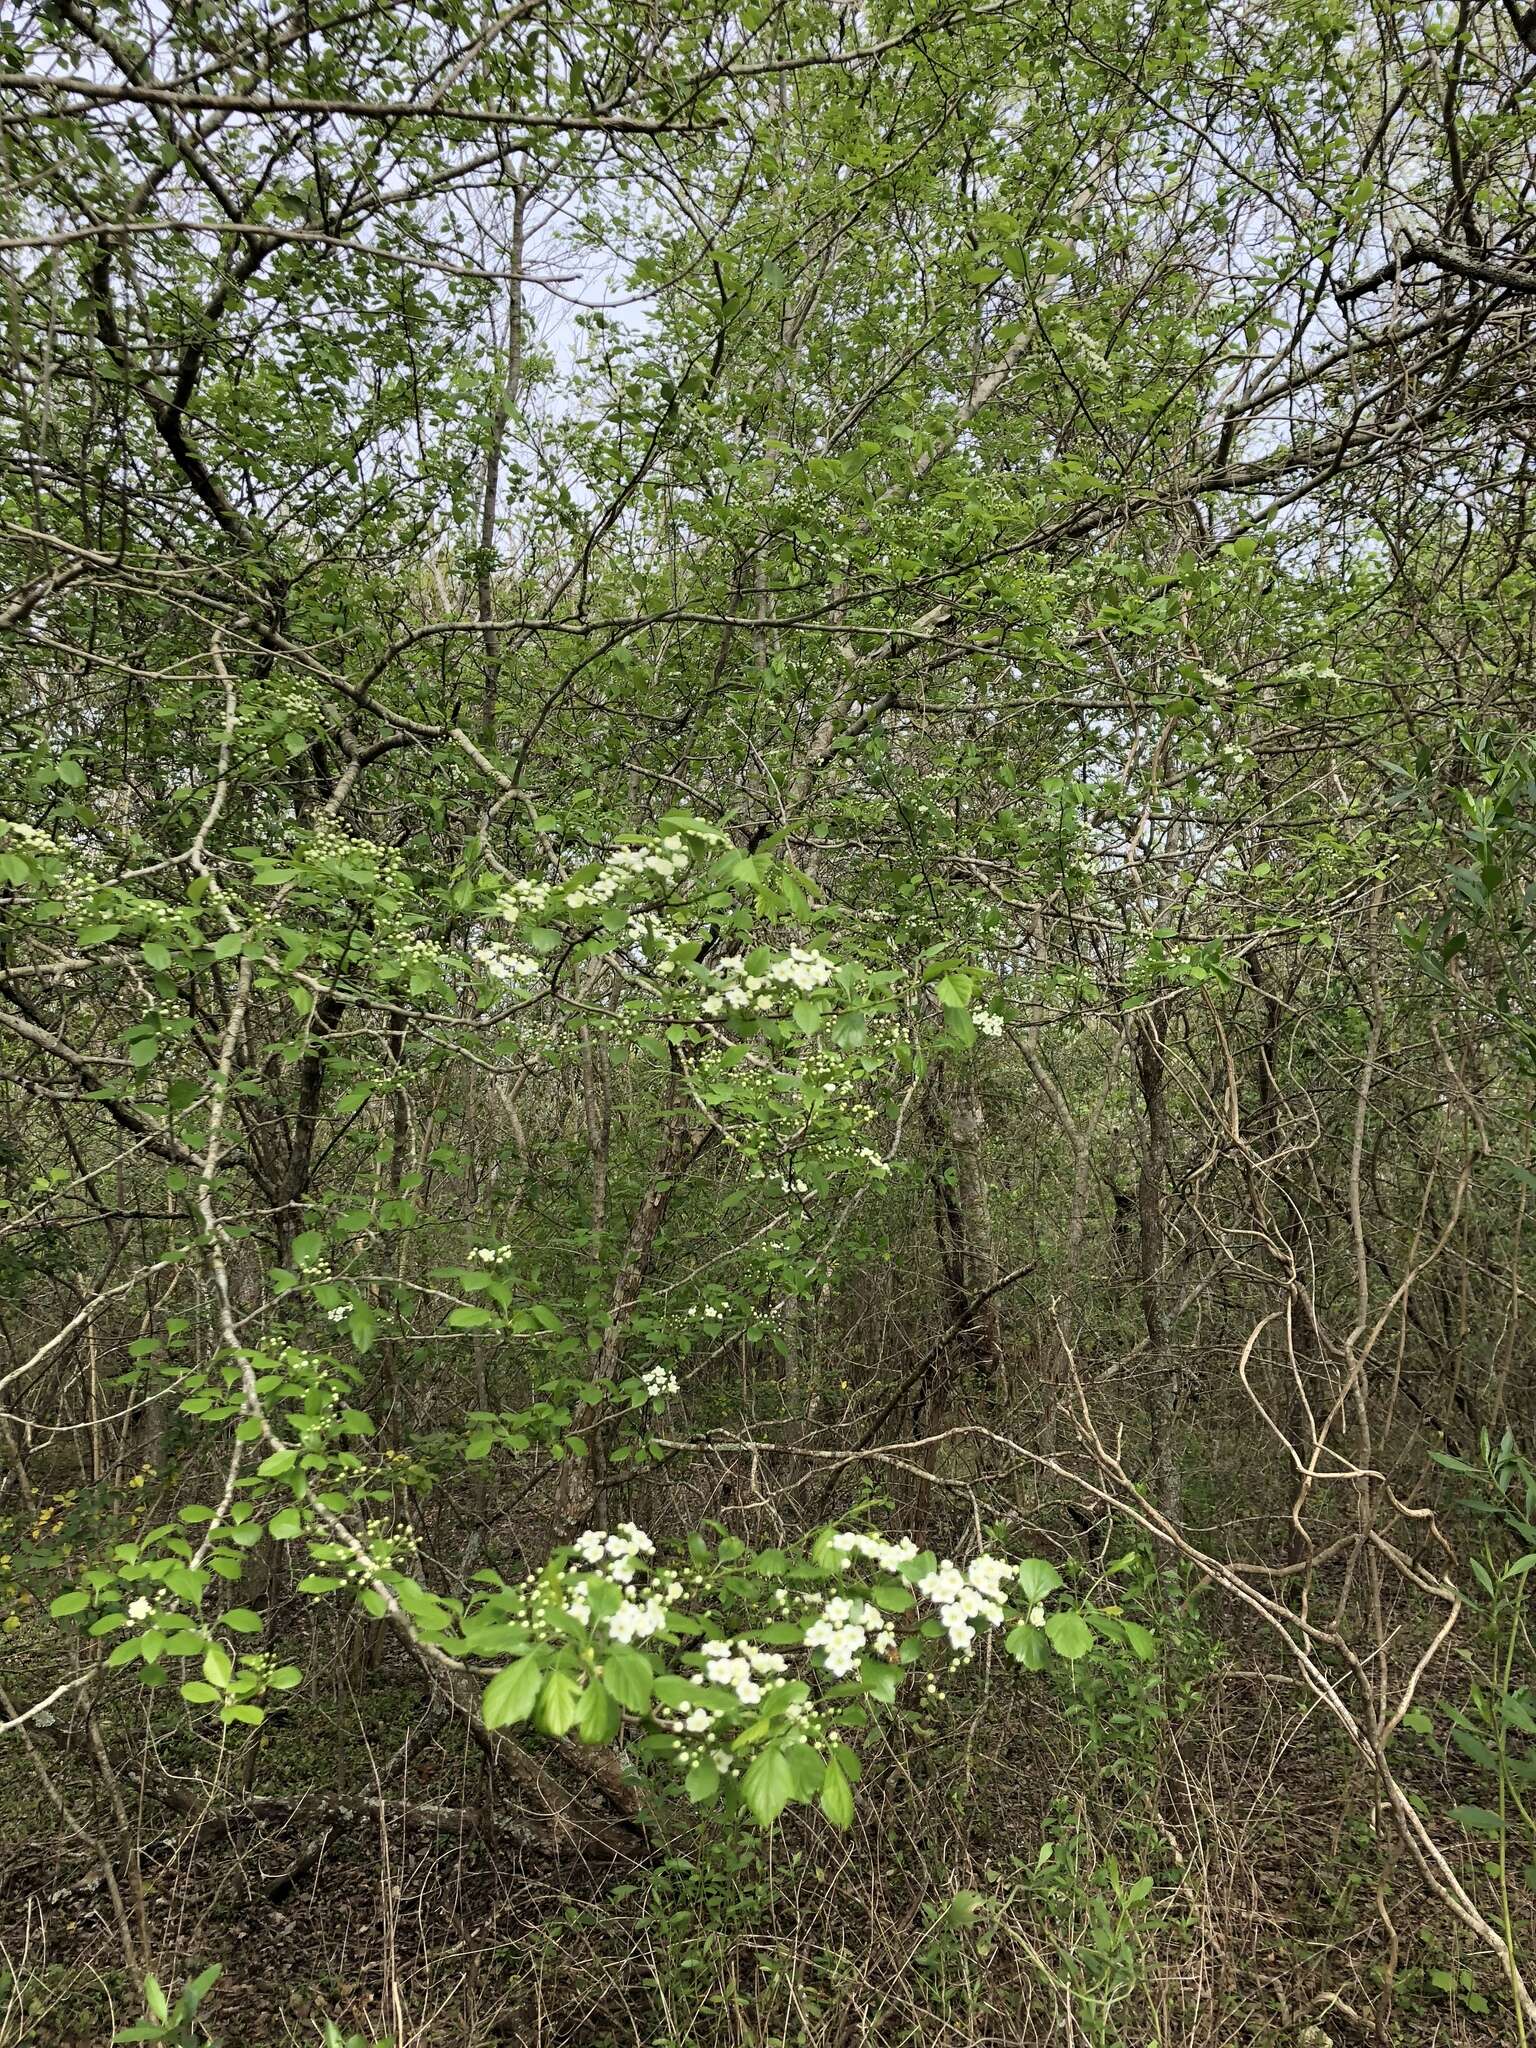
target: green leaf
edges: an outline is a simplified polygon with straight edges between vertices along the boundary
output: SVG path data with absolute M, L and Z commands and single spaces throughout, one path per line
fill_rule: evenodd
M 688 1771 L 684 1783 L 688 1799 L 695 1804 L 701 1804 L 713 1798 L 719 1790 L 720 1776 L 717 1766 L 706 1760 L 694 1764 Z
M 1043 1671 L 1049 1660 L 1049 1646 L 1043 1630 L 1028 1623 L 1020 1623 L 1008 1634 L 1004 1647 L 1026 1670 Z
M 1497 1812 L 1476 1805 L 1460 1805 L 1451 1809 L 1449 1818 L 1471 1831 L 1496 1837 L 1503 1832 L 1503 1824 Z
M 1139 1660 L 1150 1661 L 1156 1656 L 1156 1640 L 1151 1631 L 1133 1621 L 1122 1619 L 1120 1625 L 1128 1645 Z
M 493 1677 L 486 1689 L 482 1702 L 482 1718 L 489 1729 L 528 1719 L 539 1693 L 543 1671 L 543 1657 L 541 1652 L 531 1652 Z
M 613 1647 L 605 1655 L 602 1668 L 603 1684 L 619 1704 L 633 1712 L 643 1712 L 652 1698 L 653 1673 L 649 1658 L 629 1648 Z
M 583 1691 L 575 1728 L 583 1742 L 594 1745 L 608 1744 L 617 1735 L 622 1724 L 621 1707 L 604 1683 L 591 1683 Z
M 566 1734 L 575 1723 L 581 1704 L 580 1692 L 575 1681 L 568 1672 L 557 1667 L 548 1671 L 535 1708 L 534 1723 L 542 1732 L 557 1738 Z
M 1064 1584 L 1060 1573 L 1047 1561 L 1031 1558 L 1021 1562 L 1017 1570 L 1017 1580 L 1022 1597 L 1031 1604 L 1042 1601 Z
M 1048 1616 L 1044 1626 L 1052 1647 L 1061 1658 L 1071 1661 L 1081 1658 L 1093 1648 L 1093 1633 L 1080 1615 L 1072 1612 L 1064 1612 Z
M 448 1329 L 459 1331 L 483 1329 L 497 1324 L 501 1320 L 493 1311 L 474 1305 L 462 1305 L 452 1311 L 447 1320 Z
M 780 1748 L 774 1747 L 762 1750 L 740 1780 L 742 1797 L 750 1812 L 764 1826 L 770 1825 L 782 1812 L 793 1794 L 795 1786 L 793 1769 Z
M 881 1659 L 862 1658 L 859 1667 L 859 1682 L 865 1692 L 884 1704 L 894 1704 L 901 1673 L 897 1668 Z
M 224 1613 L 220 1618 L 221 1624 L 241 1634 L 258 1634 L 263 1626 L 261 1618 L 256 1612 L 247 1608 L 235 1608 Z
M 290 1507 L 280 1510 L 272 1516 L 267 1525 L 268 1535 L 278 1540 L 287 1540 L 299 1535 L 302 1529 L 302 1518 L 297 1508 Z
M 827 1817 L 836 1827 L 845 1828 L 852 1823 L 854 1806 L 851 1788 L 838 1762 L 834 1760 L 827 1763 L 820 1792 L 820 1806 Z
M 86 1611 L 91 1605 L 91 1595 L 87 1591 L 76 1589 L 64 1593 L 58 1596 L 51 1602 L 49 1612 L 54 1618 L 62 1618 Z

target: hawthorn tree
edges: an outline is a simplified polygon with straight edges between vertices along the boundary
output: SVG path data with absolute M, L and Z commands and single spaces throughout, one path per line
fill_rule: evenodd
M 1516 6 L 898 5 L 175 7 L 49 2 L 0 30 L 7 388 L 0 452 L 6 778 L 0 838 L 5 1513 L 14 1669 L 0 1712 L 102 1867 L 126 1961 L 145 1970 L 160 1945 L 127 1806 L 283 1818 L 250 1731 L 331 1659 L 390 1654 L 497 1764 L 496 1827 L 533 1857 L 642 1863 L 667 1801 L 771 1823 L 794 1801 L 848 1824 L 867 1726 L 979 1659 L 1000 1687 L 1157 1644 L 1086 1562 L 1102 1516 L 1218 1583 L 1333 1720 L 1418 1879 L 1493 1957 L 1517 2025 L 1533 2017 L 1508 1885 L 1471 1865 L 1392 1747 L 1468 1623 L 1440 1475 L 1529 1426 L 1521 1255 L 1531 1164 L 1532 20 Z M 140 1686 L 156 1723 L 227 1731 L 196 1789 L 102 1737 L 111 1705 Z M 88 1826 L 56 1786 L 41 1730 L 80 1727 L 119 1828 Z

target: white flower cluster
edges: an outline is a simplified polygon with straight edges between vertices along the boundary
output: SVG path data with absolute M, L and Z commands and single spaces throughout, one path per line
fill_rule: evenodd
M 642 1600 L 625 1599 L 608 1619 L 606 1626 L 610 1640 L 622 1646 L 651 1637 L 666 1627 L 667 1602 L 660 1594 L 654 1594 Z
M 917 1590 L 939 1608 L 939 1617 L 953 1650 L 967 1652 L 975 1642 L 977 1620 L 995 1628 L 1006 1618 L 1001 1596 L 1010 1568 L 1005 1561 L 983 1555 L 973 1560 L 966 1574 L 948 1559 L 917 1582 Z
M 659 1363 L 644 1370 L 640 1377 L 648 1398 L 660 1400 L 679 1392 L 679 1383 L 676 1373 L 667 1365 Z
M 132 1621 L 144 1621 L 149 1619 L 155 1610 L 151 1601 L 143 1596 L 138 1596 L 128 1604 L 126 1611 Z
M 648 1534 L 630 1522 L 611 1532 L 589 1528 L 577 1538 L 573 1549 L 584 1564 L 602 1570 L 570 1579 L 558 1598 L 566 1613 L 584 1627 L 592 1622 L 591 1590 L 597 1577 L 626 1589 L 626 1595 L 604 1624 L 611 1642 L 622 1645 L 641 1641 L 665 1629 L 669 1606 L 681 1596 L 681 1582 L 674 1572 L 663 1573 L 645 1596 L 629 1591 L 642 1560 L 654 1556 L 654 1545 Z
M 1004 1592 L 1014 1570 L 1006 1560 L 980 1554 L 965 1572 L 947 1558 L 917 1581 L 916 1592 L 935 1604 L 952 1648 L 961 1652 L 969 1650 L 976 1638 L 976 1621 L 993 1628 L 1005 1620 Z M 897 1572 L 919 1554 L 910 1538 L 895 1543 L 856 1532 L 835 1532 L 828 1541 L 830 1550 L 845 1563 L 861 1556 L 888 1572 Z
M 867 1647 L 886 1657 L 895 1652 L 895 1636 L 878 1612 L 864 1602 L 835 1595 L 824 1602 L 819 1617 L 805 1629 L 806 1647 L 822 1650 L 826 1672 L 837 1679 L 851 1677 Z
M 977 1031 L 984 1037 L 995 1038 L 1001 1036 L 1004 1026 L 1004 1018 L 998 1013 L 988 1009 L 977 1009 L 972 1012 L 972 1021 Z
M 316 686 L 309 684 L 291 683 L 277 691 L 276 698 L 279 705 L 294 719 L 301 720 L 310 716 L 315 710 L 319 694 Z
M 93 872 L 93 852 L 87 845 L 65 846 L 46 832 L 23 821 L 0 819 L 0 835 L 32 854 L 34 858 L 57 857 L 73 864 L 52 876 L 45 885 L 49 903 L 69 919 L 98 916 L 143 917 L 155 932 L 162 927 L 165 905 L 137 895 L 120 886 L 103 885 Z
M 687 1319 L 699 1318 L 712 1321 L 724 1320 L 725 1308 L 720 1304 L 707 1302 L 701 1305 L 690 1306 L 687 1311 Z
M 786 990 L 809 995 L 827 987 L 833 979 L 834 965 L 816 950 L 795 946 L 784 956 L 767 964 L 761 974 L 746 973 L 743 956 L 731 956 L 719 962 L 716 972 L 719 985 L 700 1005 L 705 1016 L 717 1016 L 746 1010 L 771 1011 L 778 1006 Z
M 514 1256 L 513 1246 L 505 1244 L 495 1246 L 483 1246 L 471 1248 L 466 1255 L 469 1262 L 495 1268 L 510 1262 Z
M 632 1523 L 623 1523 L 613 1532 L 590 1529 L 580 1535 L 573 1546 L 577 1556 L 591 1566 L 603 1565 L 609 1578 L 621 1586 L 632 1583 L 640 1558 L 655 1555 L 655 1546 L 649 1535 Z
M 323 817 L 313 826 L 310 838 L 311 857 L 323 861 L 352 861 L 373 867 L 382 886 L 398 890 L 404 887 L 406 879 L 404 859 L 400 851 L 365 836 L 349 834 L 331 820 Z
M 782 1676 L 787 1670 L 787 1661 L 781 1654 L 749 1645 L 715 1640 L 706 1642 L 702 1647 L 705 1677 L 712 1683 L 732 1692 L 743 1705 L 755 1706 L 763 1697 L 762 1679 Z
M 566 890 L 564 900 L 568 909 L 598 908 L 611 902 L 637 882 L 654 880 L 670 884 L 687 871 L 692 859 L 681 835 L 671 833 L 652 848 L 632 847 L 619 848 L 607 858 L 590 882 Z
M 1108 379 L 1113 375 L 1111 366 L 1101 347 L 1089 334 L 1081 322 L 1072 316 L 1063 316 L 1060 322 L 1061 329 L 1075 346 L 1081 361 L 1098 376 Z
M 828 1541 L 828 1548 L 845 1564 L 855 1557 L 864 1557 L 885 1572 L 895 1573 L 920 1554 L 916 1543 L 907 1537 L 894 1542 L 860 1533 L 839 1531 L 832 1534 Z
M 550 884 L 515 877 L 495 900 L 493 907 L 495 913 L 510 921 L 518 921 L 524 914 L 539 915 L 544 911 L 553 892 Z
M 23 821 L 6 819 L 0 819 L 0 833 L 37 855 L 59 855 L 63 850 L 49 834 Z
M 444 964 L 446 956 L 442 948 L 434 941 L 415 934 L 408 933 L 393 938 L 394 949 L 401 961 L 408 965 L 416 964 L 438 966 Z
M 658 953 L 662 956 L 653 962 L 654 972 L 664 977 L 676 971 L 678 963 L 672 956 L 688 942 L 685 935 L 652 911 L 642 911 L 632 916 L 627 923 L 625 935 L 630 944 L 651 953 Z
M 539 973 L 539 962 L 535 956 L 518 952 L 500 941 L 487 941 L 473 947 L 471 957 L 486 973 L 499 980 L 508 982 L 528 980 Z

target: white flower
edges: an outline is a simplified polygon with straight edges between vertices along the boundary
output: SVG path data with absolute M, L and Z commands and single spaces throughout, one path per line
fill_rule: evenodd
M 712 1642 L 704 1645 L 705 1675 L 710 1682 L 733 1692 L 742 1704 L 750 1706 L 759 1703 L 762 1697 L 762 1687 L 752 1675 L 752 1668 L 747 1656 L 736 1653 L 728 1643 Z
M 665 1627 L 666 1619 L 665 1602 L 653 1597 L 643 1602 L 637 1602 L 626 1598 L 609 1619 L 607 1626 L 610 1639 L 615 1643 L 626 1644 L 645 1639 Z
M 709 1708 L 702 1705 L 693 1709 L 686 1718 L 683 1724 L 685 1731 L 692 1733 L 705 1733 L 711 1728 L 715 1717 Z
M 886 1571 L 895 1572 L 919 1554 L 916 1543 L 907 1537 L 894 1543 L 855 1532 L 835 1532 L 830 1539 L 830 1545 L 840 1562 L 845 1563 L 854 1555 L 864 1556 Z
M 546 906 L 551 892 L 548 885 L 516 878 L 497 899 L 494 908 L 499 915 L 510 921 L 516 921 L 526 912 L 538 915 Z
M 652 1399 L 661 1400 L 679 1391 L 679 1381 L 674 1371 L 664 1364 L 658 1364 L 645 1370 L 641 1376 L 646 1395 Z
M 1004 1021 L 1001 1015 L 993 1011 L 985 1009 L 979 1009 L 972 1012 L 972 1021 L 976 1029 L 981 1035 L 992 1038 L 1000 1037 L 1004 1027 Z
M 992 1601 L 1000 1600 L 1011 1575 L 1011 1568 L 1006 1561 L 989 1555 L 982 1555 L 972 1560 L 967 1575 L 971 1585 Z
M 959 1598 L 966 1589 L 964 1577 L 951 1561 L 945 1560 L 938 1568 L 918 1580 L 918 1591 L 937 1604 L 946 1604 Z
M 154 1610 L 152 1604 L 147 1598 L 140 1596 L 131 1601 L 127 1608 L 128 1617 L 135 1621 L 143 1621 L 149 1619 Z
M 586 1562 L 594 1565 L 601 1562 L 605 1554 L 605 1532 L 594 1530 L 587 1530 L 577 1538 L 574 1547 L 577 1554 Z
M 823 1625 L 819 1624 L 807 1631 L 806 1642 L 811 1646 L 814 1636 L 823 1648 L 825 1668 L 830 1675 L 840 1678 L 851 1676 L 857 1667 L 859 1658 L 865 1647 L 865 1630 L 854 1624 L 827 1629 L 825 1635 L 817 1635 Z
M 539 962 L 534 956 L 517 952 L 498 941 L 488 941 L 473 947 L 471 957 L 488 974 L 496 979 L 508 982 L 526 980 L 539 974 Z

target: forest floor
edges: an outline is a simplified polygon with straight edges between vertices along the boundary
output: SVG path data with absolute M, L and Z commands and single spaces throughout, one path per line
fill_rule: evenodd
M 136 1756 L 171 1782 L 217 1781 L 232 1800 L 375 1796 L 389 1811 L 323 1826 L 256 1813 L 199 1831 L 120 1777 L 162 1981 L 173 1987 L 212 1961 L 224 1969 L 203 2013 L 222 2048 L 279 2048 L 320 2040 L 327 2018 L 348 2038 L 425 2048 L 846 2048 L 1048 2043 L 1098 2048 L 1472 2048 L 1514 2038 L 1495 1968 L 1419 1894 L 1331 1733 L 1278 1674 L 1219 1660 L 1193 1679 L 1165 1720 L 1104 1710 L 1107 1703 L 1051 1696 L 998 1720 L 996 1699 L 950 1700 L 942 1725 L 909 1724 L 887 1738 L 888 1801 L 870 1800 L 847 1836 L 807 1816 L 768 1837 L 725 1829 L 706 1841 L 684 1813 L 661 1817 L 651 1860 L 632 1869 L 553 1869 L 472 1830 L 493 1796 L 479 1751 L 435 1723 L 410 1745 L 424 1702 L 409 1674 L 356 1659 L 354 1689 L 331 1699 L 300 1693 L 257 1734 L 172 1745 L 143 1723 L 103 1728 L 113 1757 Z M 60 1822 L 34 1762 L 14 1739 L 0 1747 L 0 2048 L 102 2048 L 143 2010 L 121 1952 L 99 1856 Z M 36 1731 L 36 1753 L 57 1793 L 124 1870 L 123 1835 L 100 1775 L 59 1724 Z M 399 1822 L 404 1803 L 464 1813 L 459 1830 Z M 42 1682 L 9 1636 L 14 1689 L 38 1698 Z M 1433 1801 L 1465 1796 L 1448 1764 Z

